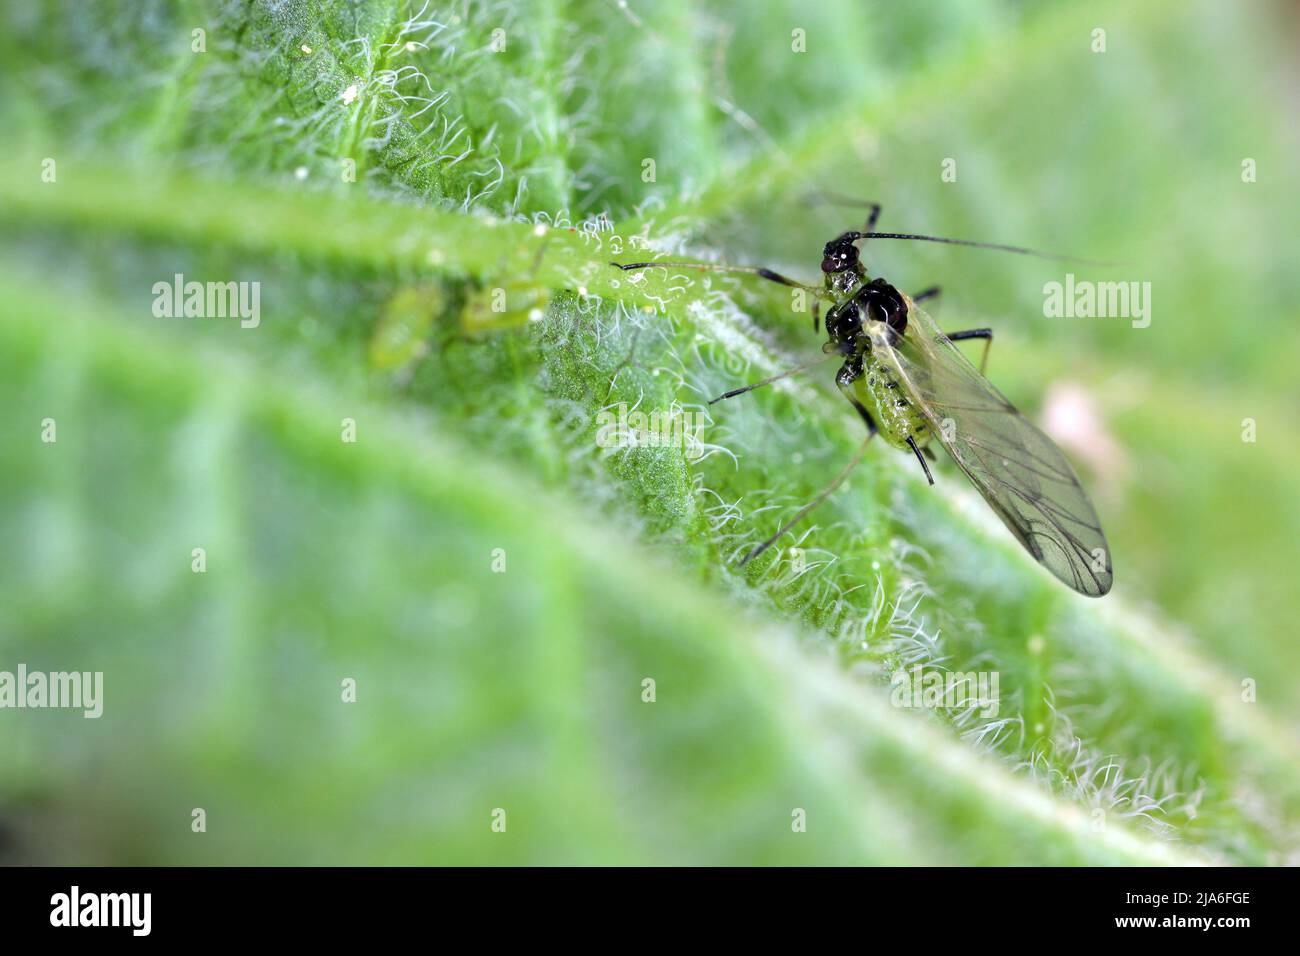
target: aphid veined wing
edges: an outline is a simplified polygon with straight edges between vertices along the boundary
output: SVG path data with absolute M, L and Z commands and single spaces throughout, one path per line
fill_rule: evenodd
M 971 364 L 924 310 L 908 299 L 907 328 L 901 337 L 889 332 L 881 323 L 872 334 L 872 353 L 894 373 L 901 387 L 922 412 L 941 443 L 1010 530 L 1034 558 L 1065 584 L 1088 596 L 1102 596 L 1110 590 L 1113 579 L 1110 552 L 1095 511 L 1069 462 L 1057 446 L 1024 416 Z

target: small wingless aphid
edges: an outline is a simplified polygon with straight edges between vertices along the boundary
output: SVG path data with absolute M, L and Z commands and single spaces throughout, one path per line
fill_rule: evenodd
M 848 231 L 825 244 L 822 261 L 823 287 L 806 285 L 764 268 L 664 261 L 611 264 L 627 271 L 660 266 L 749 274 L 806 291 L 814 297 L 813 326 L 818 332 L 820 307 L 825 302 L 826 357 L 717 397 L 710 404 L 739 395 L 833 359 L 842 361 L 835 383 L 866 424 L 867 436 L 844 471 L 774 534 L 743 557 L 742 565 L 759 556 L 839 487 L 862 458 L 870 439 L 878 434 L 890 445 L 914 453 L 931 485 L 935 483 L 925 457 L 933 458 L 932 441 L 940 443 L 1026 550 L 1060 580 L 1083 595 L 1100 596 L 1109 592 L 1113 578 L 1109 548 L 1093 506 L 1063 452 L 983 377 L 993 330 L 982 328 L 944 334 L 917 302 L 939 295 L 936 287 L 910 297 L 881 278 L 871 279 L 859 256 L 858 241 L 878 238 L 932 241 L 1059 258 L 1023 248 L 921 235 L 874 232 L 881 208 L 873 202 L 863 231 Z M 953 342 L 976 338 L 985 341 L 980 370 L 975 368 Z

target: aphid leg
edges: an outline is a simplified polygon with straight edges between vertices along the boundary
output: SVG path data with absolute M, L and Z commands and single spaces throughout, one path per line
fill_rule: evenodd
M 860 462 L 875 431 L 874 426 L 865 437 L 847 466 L 811 501 L 797 512 L 795 516 L 780 527 L 775 534 L 746 554 L 738 564 L 743 566 L 766 551 L 787 532 L 817 507 L 845 481 L 853 470 Z
M 870 212 L 862 230 L 862 232 L 869 234 L 873 232 L 881 213 L 881 208 L 880 204 L 872 202 L 870 205 Z
M 693 269 L 703 271 L 756 275 L 761 278 L 787 286 L 804 290 L 817 298 L 830 298 L 830 294 L 823 288 L 799 282 L 763 267 L 734 266 L 723 264 L 685 262 L 661 260 L 629 263 L 610 262 L 610 265 L 625 271 L 656 267 Z
M 869 209 L 869 214 L 863 229 L 862 233 L 872 233 L 879 219 L 881 212 L 881 205 L 877 202 L 859 199 L 828 191 L 815 191 L 806 195 L 805 198 L 810 201 L 845 206 L 861 206 Z
M 921 450 L 916 443 L 913 437 L 909 435 L 906 440 L 922 467 L 929 484 L 934 485 L 934 480 L 924 456 Z
M 816 335 L 820 330 L 820 300 L 815 300 L 812 308 L 813 322 L 813 330 Z
M 877 427 L 869 412 L 853 394 L 850 387 L 862 374 L 862 368 L 861 359 L 849 358 L 837 374 L 836 383 L 842 394 L 859 413 L 871 434 L 876 433 Z
M 985 343 L 979 370 L 982 376 L 985 372 L 989 352 L 993 338 L 993 330 L 989 328 L 981 328 L 950 333 L 946 333 L 950 341 L 958 341 L 970 339 L 983 339 Z
M 723 400 L 737 396 L 767 385 L 784 378 L 794 375 L 830 360 L 834 355 L 828 355 L 751 384 L 728 391 L 712 399 L 707 403 L 711 405 Z
M 937 286 L 931 286 L 912 296 L 913 302 L 919 302 L 931 299 L 937 299 L 941 293 L 941 287 Z

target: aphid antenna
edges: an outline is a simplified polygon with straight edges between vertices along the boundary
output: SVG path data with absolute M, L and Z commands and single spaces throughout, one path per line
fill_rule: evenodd
M 1093 260 L 1072 255 L 1038 250 L 1003 244 L 925 235 L 921 234 L 885 233 L 877 232 L 872 228 L 880 209 L 880 203 L 825 190 L 815 190 L 804 194 L 803 200 L 809 204 L 866 208 L 872 210 L 872 218 L 866 231 L 848 233 L 843 236 L 854 240 L 883 238 L 889 239 L 925 241 L 988 249 L 1060 261 L 1099 266 L 1112 266 L 1120 264 L 1111 261 Z
M 1004 244 L 917 234 L 872 232 L 868 233 L 858 232 L 847 233 L 844 237 L 853 241 L 884 239 L 922 241 L 993 250 L 1076 264 L 1098 266 L 1116 266 L 1118 262 L 1089 259 L 1061 253 L 1038 250 Z

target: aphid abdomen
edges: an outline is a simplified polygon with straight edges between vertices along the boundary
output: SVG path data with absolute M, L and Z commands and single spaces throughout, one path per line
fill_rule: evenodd
M 883 365 L 868 355 L 864 359 L 863 375 L 853 383 L 855 395 L 871 414 L 883 439 L 889 444 L 900 449 L 907 449 L 909 436 L 920 447 L 924 447 L 932 437 L 928 423 L 918 408 L 909 401 L 898 384 Z

